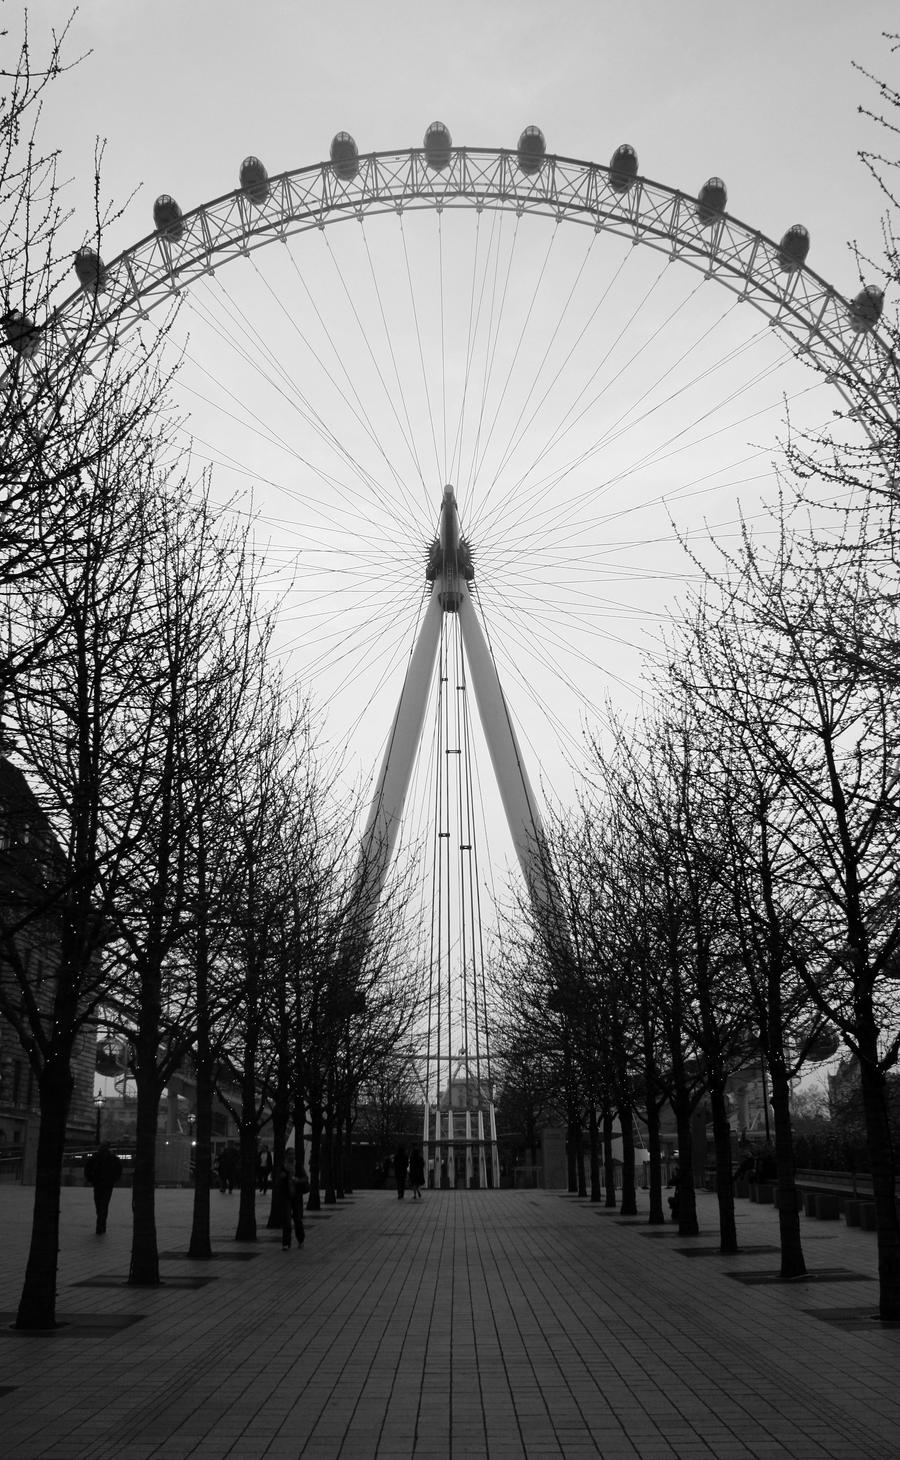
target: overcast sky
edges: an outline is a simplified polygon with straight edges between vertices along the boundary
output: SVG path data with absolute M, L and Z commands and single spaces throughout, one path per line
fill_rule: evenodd
M 236 186 L 237 165 L 248 151 L 260 155 L 274 174 L 324 157 L 333 133 L 346 127 L 364 151 L 417 145 L 430 120 L 442 118 L 459 144 L 511 146 L 527 123 L 541 125 L 551 152 L 605 162 L 620 140 L 637 146 L 644 175 L 691 192 L 711 173 L 725 177 L 734 214 L 771 235 L 800 220 L 813 232 L 815 267 L 840 288 L 850 273 L 843 249 L 849 236 L 875 241 L 880 204 L 855 159 L 872 134 L 855 110 L 872 94 L 851 63 L 885 74 L 890 52 L 880 33 L 897 28 L 897 9 L 889 0 L 793 0 L 554 0 L 459 0 L 453 5 L 347 0 L 334 6 L 282 0 L 83 0 L 70 31 L 70 52 L 93 54 L 48 103 L 48 130 L 59 134 L 82 207 L 90 209 L 90 164 L 94 137 L 107 139 L 104 176 L 108 192 L 121 201 L 141 187 L 122 224 L 120 247 L 149 231 L 152 198 L 167 190 L 186 208 Z M 36 43 L 46 20 L 61 25 L 72 8 L 67 0 L 41 0 L 30 13 Z
M 896 0 L 793 0 L 618 0 L 479 0 L 433 5 L 350 0 L 329 6 L 276 0 L 83 0 L 71 26 L 66 53 L 85 60 L 50 91 L 45 105 L 43 143 L 62 147 L 74 248 L 90 230 L 94 141 L 104 139 L 103 192 L 125 208 L 103 243 L 109 258 L 151 232 L 153 198 L 171 192 L 185 211 L 234 188 L 241 158 L 256 153 L 274 175 L 322 160 L 336 131 L 349 129 L 361 151 L 419 146 L 428 123 L 443 119 L 458 145 L 513 147 L 524 125 L 539 124 L 553 153 L 606 163 L 619 142 L 634 144 L 644 176 L 694 194 L 712 173 L 725 178 L 731 214 L 776 239 L 796 221 L 812 233 L 811 267 L 848 295 L 859 287 L 849 241 L 878 253 L 880 200 L 856 153 L 882 140 L 857 107 L 878 104 L 874 88 L 852 66 L 897 77 L 883 32 L 897 27 Z M 275 559 L 301 576 L 301 596 L 287 640 L 296 676 L 333 707 L 328 729 L 334 743 L 353 724 L 357 764 L 375 767 L 411 641 L 421 578 L 416 537 L 409 581 L 401 584 L 404 544 L 397 547 L 396 572 L 373 565 L 361 596 L 361 555 L 353 561 L 355 595 L 327 597 L 326 578 L 307 576 L 312 550 L 336 552 L 320 519 L 304 521 L 302 501 L 288 491 L 310 492 L 310 453 L 285 466 L 234 415 L 204 416 L 198 375 L 186 400 L 201 459 L 241 463 L 216 469 L 222 500 L 244 492 L 262 514 Z M 601 706 L 607 697 L 631 714 L 648 632 L 625 585 L 576 583 L 560 566 L 565 552 L 600 547 L 600 526 L 570 510 L 561 496 L 558 522 L 572 524 L 541 581 L 542 605 L 522 566 L 502 581 L 508 691 L 548 795 L 555 789 L 553 709 L 575 737 L 583 731 L 585 702 Z M 692 463 L 629 481 L 628 510 L 643 509 L 630 532 L 637 554 L 624 568 L 674 548 L 667 513 L 641 507 L 666 491 L 683 492 L 710 469 L 706 447 Z M 768 415 L 731 433 L 720 449 L 728 496 L 698 510 L 697 527 L 734 518 L 743 443 L 764 447 L 778 435 L 779 375 Z M 228 367 L 191 313 L 191 347 L 203 372 L 222 371 L 217 387 L 242 397 L 252 418 L 282 421 L 279 405 Z M 578 594 L 594 636 L 607 609 L 603 663 L 598 669 L 586 648 L 568 670 L 568 689 L 557 698 L 549 669 L 570 632 L 565 615 Z M 678 312 L 673 341 L 700 340 L 713 318 L 707 297 L 698 298 L 692 334 L 666 277 L 647 309 L 642 343 L 666 316 Z M 308 657 L 311 598 L 338 616 L 349 602 L 350 633 Z M 68 0 L 41 0 L 30 10 L 34 56 L 40 57 L 43 26 L 62 26 L 71 9 Z M 671 557 L 658 560 L 653 613 L 665 611 L 667 587 L 682 572 Z M 510 522 L 507 553 L 500 564 L 505 523 L 499 515 L 491 524 L 497 567 L 509 568 L 522 522 Z M 572 490 L 571 501 L 626 467 L 611 457 Z M 518 590 L 534 597 L 534 617 L 517 642 L 513 606 Z M 273 317 L 266 325 L 271 349 L 287 361 L 290 332 Z M 319 281 L 311 240 L 294 256 L 303 279 Z M 240 307 L 262 311 L 262 303 L 244 304 L 235 264 L 221 274 Z M 383 605 L 371 640 L 361 630 L 364 603 Z M 649 272 L 622 289 L 627 302 L 652 288 Z M 620 327 L 615 311 L 598 328 L 596 349 Z M 634 372 L 626 387 L 637 397 L 657 377 Z M 542 657 L 532 671 L 527 652 L 545 630 Z M 731 317 L 713 337 L 731 348 Z M 551 306 L 567 289 L 561 278 L 548 289 Z M 269 497 L 252 475 L 277 483 Z M 751 505 L 765 496 L 756 474 Z M 6 0 L 7 25 L 18 11 Z M 358 278 L 348 254 L 346 278 Z

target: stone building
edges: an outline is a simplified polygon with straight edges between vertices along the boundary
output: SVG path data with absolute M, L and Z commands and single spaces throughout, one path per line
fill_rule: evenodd
M 14 1011 L 25 1008 L 24 981 L 42 1016 L 50 1017 L 55 973 L 58 963 L 59 929 L 50 894 L 54 872 L 62 867 L 62 856 L 47 819 L 24 773 L 0 754 L 0 988 L 4 1000 Z M 0 1009 L 0 1158 L 5 1163 L 23 1164 L 26 1178 L 35 1158 L 39 1107 L 37 1084 L 28 1056 L 12 1023 Z M 67 1145 L 83 1149 L 93 1143 L 95 1129 L 94 1084 L 96 1033 L 93 1024 L 84 1025 L 73 1056 L 74 1087 L 67 1128 Z

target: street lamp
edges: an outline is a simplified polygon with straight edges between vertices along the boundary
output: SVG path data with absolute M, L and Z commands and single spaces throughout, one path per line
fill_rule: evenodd
M 106 1098 L 103 1093 L 98 1091 L 95 1095 L 94 1102 L 96 1109 L 96 1121 L 95 1136 L 96 1144 L 99 1145 L 101 1137 L 101 1125 L 102 1111 Z

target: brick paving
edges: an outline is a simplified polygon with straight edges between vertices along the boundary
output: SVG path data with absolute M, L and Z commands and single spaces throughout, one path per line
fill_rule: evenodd
M 7 1460 L 273 1460 L 425 1457 L 461 1460 L 598 1456 L 621 1460 L 892 1460 L 900 1456 L 900 1329 L 876 1323 L 875 1238 L 840 1222 L 804 1221 L 807 1264 L 830 1278 L 789 1286 L 763 1280 L 777 1265 L 777 1212 L 740 1201 L 739 1236 L 749 1250 L 730 1259 L 717 1254 L 715 1198 L 700 1195 L 701 1236 L 686 1240 L 646 1225 L 646 1197 L 640 1197 L 643 1220 L 628 1221 L 570 1196 L 534 1191 L 427 1193 L 421 1203 L 366 1191 L 308 1221 L 306 1246 L 286 1252 L 262 1224 L 257 1245 L 233 1243 L 237 1198 L 212 1193 L 217 1261 L 185 1262 L 192 1193 L 165 1189 L 157 1194 L 164 1285 L 155 1291 L 126 1287 L 130 1237 L 127 1193 L 114 1193 L 107 1236 L 95 1236 L 90 1191 L 65 1188 L 58 1314 L 68 1324 L 49 1335 L 22 1335 L 11 1330 L 26 1251 L 32 1193 L 0 1185 L 0 1454 Z

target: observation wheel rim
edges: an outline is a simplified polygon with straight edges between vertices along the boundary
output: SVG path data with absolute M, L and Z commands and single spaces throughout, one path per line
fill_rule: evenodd
M 270 177 L 265 202 L 255 204 L 241 186 L 180 215 L 180 238 L 172 241 L 157 228 L 103 266 L 103 290 L 79 286 L 38 329 L 44 347 L 67 357 L 80 348 L 88 365 L 151 312 L 224 263 L 313 228 L 411 210 L 465 209 L 510 211 L 588 226 L 670 254 L 670 259 L 697 269 L 764 314 L 772 326 L 850 399 L 835 369 L 847 371 L 891 429 L 897 425 L 878 388 L 896 362 L 890 345 L 874 327 L 860 328 L 850 321 L 850 302 L 804 263 L 784 269 L 779 243 L 723 210 L 710 221 L 698 217 L 696 197 L 638 174 L 624 188 L 611 182 L 612 167 L 548 153 L 536 173 L 521 172 L 516 149 L 451 147 L 447 164 L 439 170 L 429 164 L 424 147 L 358 153 L 354 177 L 341 180 L 332 161 L 322 161 Z

